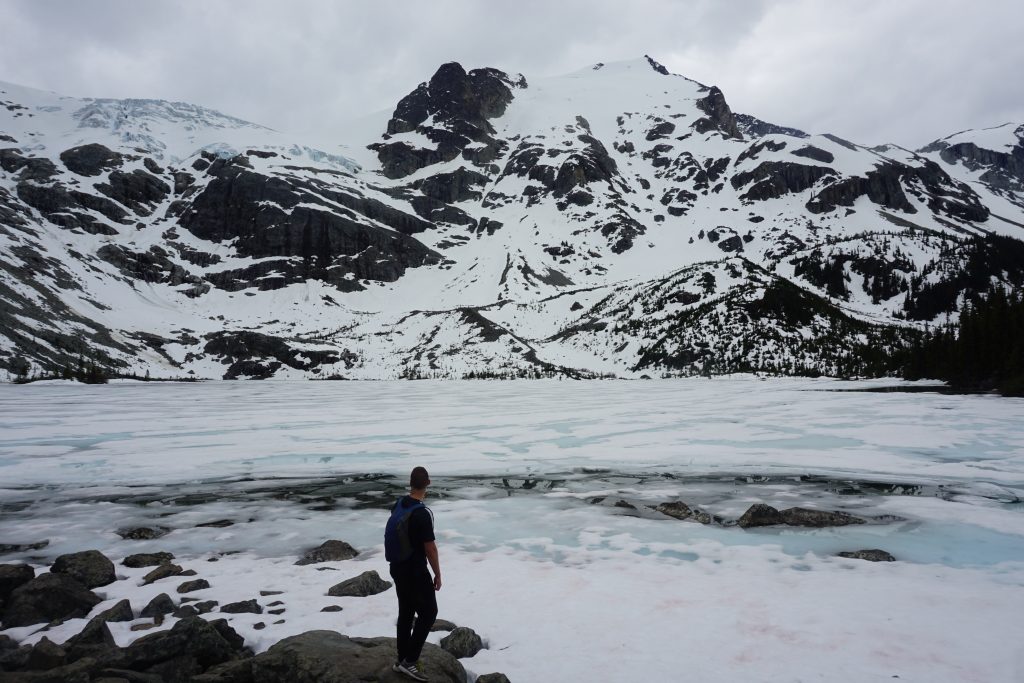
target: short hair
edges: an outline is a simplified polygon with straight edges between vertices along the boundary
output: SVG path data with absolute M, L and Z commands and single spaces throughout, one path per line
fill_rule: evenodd
M 427 471 L 423 466 L 418 466 L 411 471 L 410 478 L 410 487 L 415 490 L 424 490 L 431 482 Z

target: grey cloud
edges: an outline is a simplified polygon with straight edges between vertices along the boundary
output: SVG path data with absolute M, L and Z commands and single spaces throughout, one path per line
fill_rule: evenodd
M 1024 120 L 1024 103 L 1016 86 L 1024 63 L 1024 43 L 1014 34 L 1024 15 L 1017 1 L 999 0 L 971 4 L 945 0 L 830 2 L 811 0 L 580 1 L 507 3 L 440 0 L 429 2 L 226 1 L 182 2 L 0 0 L 0 22 L 7 28 L 0 49 L 0 79 L 78 96 L 151 97 L 192 101 L 284 130 L 345 141 L 344 120 L 389 107 L 446 61 L 457 60 L 468 66 L 494 66 L 534 78 L 576 70 L 594 62 L 633 58 L 648 52 L 678 73 L 721 86 L 734 109 L 780 123 L 872 143 L 891 141 L 913 147 L 960 129 Z

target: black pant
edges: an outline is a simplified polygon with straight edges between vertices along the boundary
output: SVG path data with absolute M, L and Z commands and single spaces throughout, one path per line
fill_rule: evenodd
M 433 581 L 425 565 L 414 561 L 390 565 L 390 574 L 394 580 L 399 606 L 399 612 L 397 622 L 397 638 L 398 660 L 406 662 L 416 662 L 419 658 L 424 643 L 437 615 L 437 606 Z

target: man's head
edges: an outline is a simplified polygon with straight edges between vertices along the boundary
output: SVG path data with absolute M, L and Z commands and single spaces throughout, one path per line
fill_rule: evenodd
M 418 466 L 411 471 L 410 478 L 410 488 L 414 491 L 425 491 L 431 482 L 427 471 L 424 467 Z

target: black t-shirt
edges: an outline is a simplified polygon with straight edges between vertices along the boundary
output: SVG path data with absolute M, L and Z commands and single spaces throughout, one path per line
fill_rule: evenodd
M 426 558 L 424 543 L 434 541 L 435 539 L 432 514 L 429 509 L 424 506 L 413 511 L 408 523 L 409 538 L 413 551 L 411 556 L 402 565 L 426 565 Z M 405 509 L 419 502 L 410 496 L 406 496 L 397 503 Z

